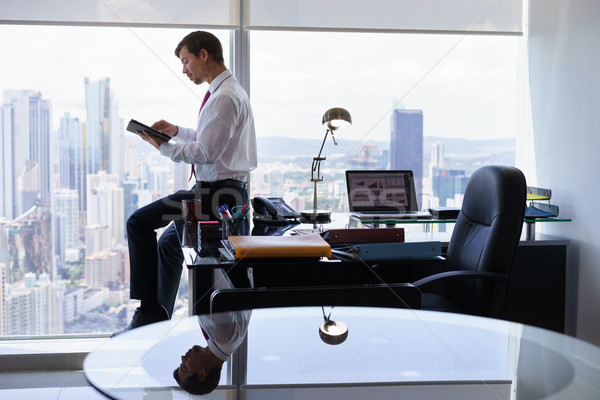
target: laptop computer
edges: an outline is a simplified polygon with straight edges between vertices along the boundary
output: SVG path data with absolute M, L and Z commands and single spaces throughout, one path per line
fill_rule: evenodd
M 362 222 L 389 221 L 412 219 L 431 219 L 431 213 L 424 211 L 419 211 L 416 194 L 413 172 L 409 170 L 346 170 L 346 180 L 350 215 L 358 219 Z

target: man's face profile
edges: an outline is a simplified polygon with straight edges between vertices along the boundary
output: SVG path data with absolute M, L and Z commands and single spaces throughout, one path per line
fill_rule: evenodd
M 182 72 L 191 80 L 196 84 L 200 84 L 206 81 L 205 75 L 206 73 L 206 63 L 203 58 L 207 57 L 206 50 L 201 50 L 200 55 L 196 56 L 188 51 L 187 46 L 183 46 L 180 51 L 179 56 L 181 62 L 183 67 Z
M 207 349 L 197 345 L 195 345 L 186 352 L 185 354 L 181 356 L 181 363 L 177 370 L 177 374 L 180 381 L 185 381 L 192 376 L 197 376 L 199 380 L 203 380 L 205 376 L 203 365 L 205 365 L 206 353 Z

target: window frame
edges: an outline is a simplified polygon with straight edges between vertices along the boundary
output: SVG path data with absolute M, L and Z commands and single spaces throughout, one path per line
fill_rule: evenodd
M 174 27 L 196 29 L 223 29 L 230 30 L 230 68 L 251 98 L 250 75 L 250 49 L 251 45 L 249 35 L 252 30 L 299 30 L 322 31 L 349 31 L 343 28 L 311 27 L 302 28 L 268 27 L 246 27 L 245 23 L 248 19 L 249 7 L 249 0 L 238 0 L 236 11 L 239 15 L 237 17 L 237 26 L 229 25 L 180 24 L 148 23 L 130 23 L 125 25 L 132 27 L 157 28 L 170 28 Z M 63 342 L 68 344 L 81 339 L 107 339 L 110 334 L 97 335 L 99 334 L 88 334 L 60 335 L 44 337 L 19 336 L 8 339 L 4 337 L 0 338 L 3 343 L 14 340 L 13 344 L 19 341 L 31 341 L 40 339 Z M 0 24 L 13 25 L 47 25 L 70 26 L 95 26 L 122 27 L 124 23 L 107 22 L 103 23 L 58 21 L 12 20 L 2 19 Z M 522 30 L 520 33 L 494 32 L 483 32 L 478 34 L 488 35 L 492 34 L 501 35 L 522 35 Z M 375 29 L 361 29 L 360 32 L 370 32 L 381 33 L 387 30 Z M 60 345 L 58 354 L 68 354 L 67 347 Z M 429 30 L 420 30 L 419 33 L 440 33 L 440 31 Z M 76 363 L 70 365 L 76 369 L 81 369 L 80 365 Z M 450 34 L 464 34 L 464 32 L 444 32 Z M 57 357 L 56 362 L 61 363 L 62 357 Z M 12 356 L 6 353 L 0 355 L 0 357 Z M 409 33 L 416 33 L 412 29 Z M 38 354 L 44 354 L 41 350 Z M 63 367 L 57 365 L 57 369 Z M 5 370 L 0 367 L 0 371 Z

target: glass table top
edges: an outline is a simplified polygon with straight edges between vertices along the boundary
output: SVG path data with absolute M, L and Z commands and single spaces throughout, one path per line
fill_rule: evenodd
M 325 308 L 317 307 L 254 309 L 247 330 L 247 339 L 225 366 L 218 389 L 203 398 L 243 398 L 247 399 L 284 398 L 304 399 L 329 397 L 344 398 L 388 398 L 391 392 L 395 398 L 419 394 L 420 398 L 457 398 L 523 399 L 538 398 L 567 399 L 600 398 L 600 348 L 568 336 L 511 322 L 455 314 L 401 309 L 348 307 Z M 178 367 L 183 354 L 194 345 L 207 346 L 200 328 L 198 316 L 176 320 L 167 321 L 136 329 L 112 339 L 87 356 L 84 367 L 86 377 L 93 386 L 110 398 L 121 399 L 145 398 L 160 399 L 195 398 L 177 386 L 172 371 Z M 339 345 L 328 345 L 319 337 L 319 327 L 323 322 L 324 311 L 331 314 L 331 319 L 342 322 L 348 326 L 348 338 Z

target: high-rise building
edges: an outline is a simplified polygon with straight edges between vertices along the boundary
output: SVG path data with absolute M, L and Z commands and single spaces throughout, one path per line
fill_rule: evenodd
M 152 166 L 149 170 L 148 188 L 149 190 L 158 194 L 168 193 L 172 191 L 171 188 L 173 188 L 173 166 Z
M 59 145 L 58 143 L 59 159 L 59 187 L 74 190 L 79 193 L 79 210 L 83 212 L 86 208 L 86 199 L 85 195 L 86 191 L 86 176 L 85 153 L 85 148 L 83 144 L 83 125 L 78 118 L 71 117 L 67 111 L 61 119 L 58 133 Z
M 82 287 L 78 287 L 74 288 L 71 288 L 65 291 L 64 300 L 64 309 L 63 314 L 65 323 L 71 322 L 77 319 L 82 314 L 84 307 L 83 308 L 85 289 Z
M 138 204 L 136 192 L 138 187 L 138 181 L 135 179 L 131 179 L 127 176 L 121 185 L 124 191 L 124 219 L 127 220 L 132 213 L 138 208 Z
M 124 201 L 124 192 L 123 188 L 118 186 L 118 177 L 114 174 L 108 174 L 104 171 L 101 171 L 97 174 L 88 175 L 87 216 L 87 225 L 105 225 L 109 227 L 111 234 L 112 242 L 111 246 L 124 242 L 125 238 Z
M 29 287 L 31 291 L 32 301 L 32 309 L 33 331 L 33 335 L 48 334 L 59 334 L 63 333 L 64 309 L 63 298 L 64 300 L 64 288 L 61 281 L 51 281 L 49 275 L 44 273 L 37 277 L 33 276 L 34 285 Z
M 24 275 L 28 273 L 38 274 L 51 272 L 53 255 L 52 242 L 52 234 L 50 212 L 44 208 L 34 207 L 18 218 L 0 225 L 1 233 L 0 238 L 7 243 L 7 253 L 2 255 L 6 260 L 6 277 L 8 285 L 23 280 Z M 3 243 L 0 248 L 4 247 Z
M 443 169 L 445 164 L 444 157 L 444 147 L 443 143 L 439 142 L 431 143 L 431 149 L 430 172 L 430 176 L 432 176 L 432 170 L 434 167 L 439 169 Z
M 86 257 L 85 262 L 84 277 L 88 287 L 96 289 L 107 288 L 108 286 L 117 284 L 120 279 L 119 274 L 121 270 L 121 261 L 119 253 L 110 251 L 112 252 L 104 252 L 94 253 L 93 255 Z
M 392 114 L 391 123 L 390 154 L 390 165 L 391 169 L 404 170 L 412 170 L 415 178 L 415 186 L 419 200 L 422 194 L 423 162 L 423 114 L 422 110 L 395 109 Z M 422 205 L 421 200 L 418 205 Z
M 135 138 L 130 138 L 125 142 L 124 149 L 124 155 L 123 172 L 125 177 L 139 177 L 138 168 L 138 144 Z
M 64 288 L 62 283 L 51 282 L 49 274 L 41 273 L 38 278 L 33 272 L 25 274 L 24 279 L 11 285 L 6 308 L 6 317 L 7 321 L 6 334 L 13 335 L 26 335 L 59 334 L 63 333 L 63 308 Z
M 15 218 L 20 213 L 19 193 L 17 188 L 19 171 L 14 168 L 20 167 L 24 169 L 17 160 L 17 156 L 16 152 L 19 148 L 18 144 L 24 142 L 17 139 L 14 127 L 14 108 L 9 104 L 1 106 L 0 113 L 0 142 L 2 145 L 2 150 L 0 153 L 0 197 L 2 200 L 0 203 L 0 216 L 9 219 Z
M 111 248 L 110 230 L 108 225 L 88 225 L 85 229 L 85 241 L 86 255 L 90 256 L 96 253 L 106 251 Z
M 438 205 L 442 207 L 456 207 L 461 205 L 456 201 L 461 199 L 468 180 L 464 170 L 446 169 L 439 169 L 435 166 L 432 170 L 432 187 L 433 195 L 438 201 Z
M 86 128 L 86 146 L 87 166 L 86 170 L 88 174 L 94 174 L 103 169 L 108 172 L 108 166 L 103 163 L 105 153 L 109 153 L 106 147 L 109 137 L 108 130 L 109 124 L 108 124 L 110 97 L 110 82 L 108 78 L 102 81 L 91 82 L 86 76 L 85 81 L 85 92 L 87 119 Z
M 53 192 L 53 203 L 52 212 L 54 224 L 54 233 L 55 255 L 59 257 L 60 265 L 67 261 L 67 254 L 70 249 L 72 254 L 77 254 L 80 247 L 79 232 L 79 200 L 78 191 L 65 188 L 63 189 L 58 189 Z
M 6 280 L 6 265 L 0 261 L 0 335 L 5 335 L 7 331 L 7 308 L 8 286 Z
M 0 216 L 9 219 L 15 219 L 36 204 L 49 205 L 50 199 L 50 176 L 51 172 L 50 155 L 50 132 L 51 128 L 50 113 L 50 101 L 42 99 L 41 93 L 27 90 L 8 90 L 3 93 L 4 98 L 1 115 L 0 136 L 3 150 L 0 155 L 0 196 L 3 200 L 0 206 Z
M 110 78 L 96 81 L 92 81 L 86 77 L 84 81 L 85 89 L 87 122 L 86 127 L 86 142 L 87 174 L 95 174 L 102 170 L 115 174 L 121 179 L 123 172 L 123 126 L 122 121 L 119 117 L 117 103 L 114 99 L 110 87 Z
M 23 281 L 11 284 L 10 293 L 7 299 L 6 306 L 7 315 L 6 316 L 7 322 L 6 335 L 29 335 L 33 334 L 32 298 L 30 290 L 25 288 Z

